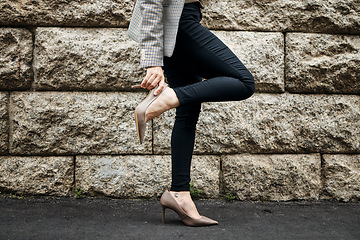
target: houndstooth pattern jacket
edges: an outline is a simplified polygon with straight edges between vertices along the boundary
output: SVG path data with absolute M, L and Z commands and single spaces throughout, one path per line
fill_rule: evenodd
M 137 0 L 133 12 L 128 30 L 130 38 L 140 43 L 140 67 L 163 66 L 163 57 L 166 56 L 171 57 L 174 51 L 179 22 L 184 5 L 185 0 Z

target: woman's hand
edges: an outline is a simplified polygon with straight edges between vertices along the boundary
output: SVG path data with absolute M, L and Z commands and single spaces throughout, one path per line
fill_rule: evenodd
M 150 90 L 154 88 L 158 83 L 159 85 L 159 86 L 155 92 L 154 94 L 156 95 L 160 93 L 163 89 L 165 85 L 165 79 L 162 67 L 156 66 L 158 67 L 149 67 L 148 66 L 146 75 L 141 84 L 141 87 Z

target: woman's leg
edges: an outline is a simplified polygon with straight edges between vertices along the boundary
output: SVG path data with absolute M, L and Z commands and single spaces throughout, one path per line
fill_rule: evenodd
M 176 115 L 171 137 L 172 174 L 172 180 L 170 192 L 175 198 L 188 215 L 194 218 L 199 218 L 200 216 L 190 196 L 190 185 L 189 187 L 190 179 L 190 172 L 192 156 L 194 146 L 196 125 L 200 113 L 201 103 L 196 103 L 194 104 L 184 104 L 176 108 Z M 169 84 L 171 88 L 184 86 L 202 81 L 202 78 L 191 72 L 179 65 L 175 65 L 172 58 L 165 57 L 164 62 L 164 66 L 163 68 Z
M 173 174 L 172 191 L 189 191 L 190 168 L 195 136 L 195 129 L 199 114 L 201 102 L 240 100 L 246 99 L 252 95 L 254 91 L 254 80 L 251 74 L 231 50 L 211 32 L 199 23 L 202 16 L 199 6 L 195 3 L 185 5 L 180 21 L 176 45 L 172 58 L 165 57 L 164 62 L 164 71 L 171 88 L 175 91 L 180 104 L 176 111 L 176 117 L 171 140 Z M 201 81 L 203 77 L 208 79 L 204 81 Z
M 171 139 L 172 163 L 172 184 L 171 191 L 189 191 L 191 159 L 194 145 L 196 124 L 199 116 L 201 102 L 240 100 L 246 99 L 252 95 L 255 89 L 253 76 L 229 48 L 207 29 L 200 24 L 201 16 L 200 8 L 195 3 L 185 5 L 179 25 L 176 46 L 172 57 L 164 59 L 164 71 L 171 88 L 173 88 L 180 103 L 176 110 L 176 117 Z M 191 211 L 191 204 L 196 211 L 193 216 L 198 215 L 195 206 L 189 197 L 185 196 L 184 201 L 188 201 L 189 209 L 183 208 L 187 212 Z M 205 77 L 207 81 L 200 81 Z
M 176 108 L 176 115 L 171 137 L 172 174 L 172 183 L 170 191 L 189 191 L 190 173 L 190 168 L 195 138 L 195 134 L 196 126 L 200 111 L 201 103 L 198 102 L 193 104 L 183 104 Z M 196 83 L 202 81 L 202 78 L 182 67 L 173 63 L 173 58 L 164 58 L 164 66 L 163 68 L 169 84 L 171 88 L 174 88 Z

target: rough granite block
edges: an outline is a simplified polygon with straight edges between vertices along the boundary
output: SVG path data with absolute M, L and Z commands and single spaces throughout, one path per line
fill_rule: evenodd
M 0 154 L 3 154 L 8 152 L 9 146 L 9 138 L 8 140 L 9 128 L 8 109 L 8 102 L 9 100 L 8 93 L 2 92 L 0 92 Z
M 111 27 L 109 26 L 122 27 L 127 26 L 130 19 L 131 13 L 134 3 L 134 1 L 127 1 L 123 0 L 117 1 L 112 0 L 74 1 L 68 1 L 24 0 L 20 1 L 0 1 L 0 25 L 14 25 L 59 26 L 94 26 Z
M 321 196 L 322 199 L 328 199 L 347 202 L 350 201 L 360 201 L 360 155 L 349 155 L 339 154 L 335 155 L 323 154 L 324 164 L 324 186 L 323 193 Z
M 16 92 L 11 94 L 11 113 L 12 128 L 10 146 L 10 150 L 11 154 L 33 155 L 40 154 L 134 154 L 148 154 L 152 152 L 151 141 L 152 141 L 151 128 L 151 121 L 147 126 L 146 137 L 142 145 L 139 144 L 134 118 L 134 111 L 135 107 L 145 96 L 145 94 L 139 93 L 82 92 Z
M 71 196 L 74 182 L 74 170 L 73 157 L 53 156 L 49 157 L 39 156 L 22 157 L 18 156 L 0 156 L 0 189 L 5 192 L 8 191 L 22 194 L 43 195 Z
M 35 89 L 44 90 L 93 90 L 104 91 L 131 90 L 131 84 L 140 83 L 145 73 L 144 69 L 139 69 L 139 56 L 140 56 L 138 44 L 129 38 L 125 29 L 115 28 L 37 28 L 34 55 L 34 68 L 35 74 L 34 85 Z
M 288 33 L 286 36 L 286 90 L 291 92 L 306 93 L 335 93 L 360 94 L 360 36 L 349 36 L 322 34 Z
M 282 155 L 258 155 L 242 154 L 240 155 L 226 155 L 222 156 L 223 183 L 225 193 L 231 193 L 235 195 L 241 200 L 263 200 L 277 201 L 300 200 L 315 200 L 319 199 L 319 195 L 321 188 L 321 161 L 320 154 L 292 155 L 288 154 Z
M 355 0 L 340 1 L 336 0 L 301 1 L 289 0 L 276 0 L 268 1 L 246 0 L 210 0 L 204 12 L 203 22 L 208 28 L 213 29 L 238 30 L 267 31 L 294 32 L 310 32 L 333 33 L 356 34 L 360 34 L 360 17 L 359 13 L 360 5 L 359 1 Z
M 32 72 L 31 73 L 32 50 L 33 46 L 32 39 L 32 34 L 27 29 L 17 28 L 0 28 L 0 90 L 24 90 L 30 88 L 32 80 L 31 78 Z

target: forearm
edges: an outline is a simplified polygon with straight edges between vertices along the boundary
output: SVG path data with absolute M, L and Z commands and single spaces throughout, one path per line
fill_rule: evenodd
M 163 66 L 163 24 L 162 20 L 163 10 L 163 0 L 138 0 L 142 2 L 141 3 L 140 8 L 142 13 L 142 17 L 143 21 L 141 25 L 140 36 L 140 47 L 141 51 L 140 62 L 140 67 Z

